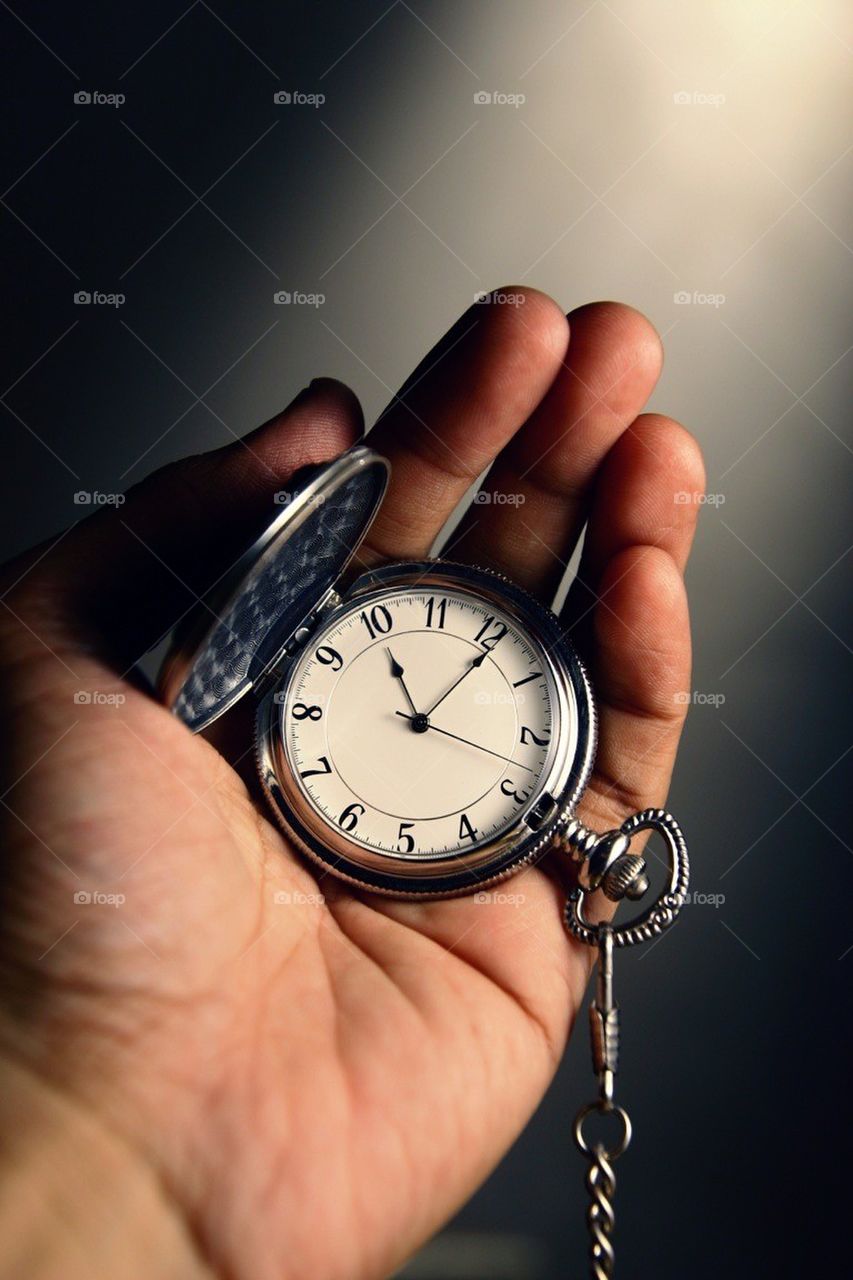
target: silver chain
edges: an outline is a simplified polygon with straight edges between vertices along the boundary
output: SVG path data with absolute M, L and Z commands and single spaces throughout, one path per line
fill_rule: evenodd
M 615 1255 L 612 1239 L 615 1225 L 615 1163 L 631 1142 L 632 1128 L 628 1113 L 614 1101 L 620 1035 L 619 1010 L 613 996 L 613 957 L 615 948 L 635 945 L 658 936 L 675 921 L 686 896 L 689 879 L 689 864 L 685 839 L 674 817 L 662 810 L 647 810 L 628 819 L 619 830 L 596 836 L 577 819 L 570 820 L 558 843 L 580 863 L 577 888 L 571 892 L 566 908 L 566 926 L 576 938 L 599 949 L 595 996 L 589 1007 L 592 1066 L 598 1080 L 598 1096 L 581 1108 L 576 1117 L 573 1132 L 576 1145 L 589 1162 L 586 1178 L 589 1201 L 586 1217 L 590 1241 L 590 1274 L 593 1280 L 609 1280 L 614 1275 Z M 592 924 L 585 918 L 585 899 L 600 888 L 611 901 L 638 900 L 650 889 L 644 859 L 629 852 L 631 837 L 640 830 L 656 830 L 664 837 L 669 855 L 669 881 L 654 903 L 636 921 L 618 927 L 608 922 Z M 620 1126 L 620 1136 L 610 1148 L 601 1141 L 590 1144 L 584 1132 L 585 1121 L 594 1112 L 600 1117 L 612 1117 Z
M 615 1254 L 611 1239 L 615 1223 L 614 1201 L 616 1182 L 613 1167 L 602 1144 L 597 1144 L 590 1157 L 590 1163 L 586 1178 L 586 1184 L 590 1194 L 590 1202 L 587 1212 L 587 1220 L 590 1237 L 590 1249 L 591 1271 L 596 1280 L 607 1280 L 614 1275 Z
M 615 1256 L 611 1238 L 615 1223 L 614 1203 L 616 1180 L 613 1165 L 628 1147 L 631 1137 L 631 1124 L 627 1112 L 614 1103 L 615 1076 L 618 1066 L 619 1036 L 619 1010 L 613 999 L 613 927 L 608 924 L 599 925 L 600 937 L 596 995 L 589 1009 L 593 1069 L 599 1080 L 599 1097 L 579 1110 L 574 1126 L 575 1143 L 589 1161 L 586 1183 L 590 1196 L 587 1218 L 590 1240 L 590 1267 L 593 1280 L 607 1280 L 614 1274 Z M 621 1139 L 610 1150 L 600 1140 L 591 1146 L 584 1135 L 584 1123 L 591 1113 L 615 1117 L 622 1123 Z

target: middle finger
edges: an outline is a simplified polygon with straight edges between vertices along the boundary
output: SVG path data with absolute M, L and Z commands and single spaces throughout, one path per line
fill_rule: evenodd
M 479 496 L 462 521 L 453 556 L 493 567 L 550 603 L 565 570 L 584 521 L 593 479 L 606 454 L 642 409 L 657 380 L 663 359 L 660 339 L 648 320 L 629 306 L 613 303 L 594 303 L 572 312 L 568 318 L 571 336 L 567 358 L 552 386 L 523 428 L 510 440 L 496 461 Z
M 489 296 L 495 300 L 471 307 L 412 375 L 369 434 L 369 443 L 391 460 L 391 485 L 358 559 L 370 564 L 380 559 L 417 559 L 428 555 L 434 541 L 469 487 L 539 404 L 559 371 L 568 345 L 568 323 L 554 300 L 536 290 L 508 287 Z

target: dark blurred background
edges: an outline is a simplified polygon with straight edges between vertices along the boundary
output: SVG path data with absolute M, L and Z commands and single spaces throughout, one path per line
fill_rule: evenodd
M 7 90 L 0 225 L 5 271 L 3 549 L 10 555 L 93 509 L 74 496 L 117 493 L 168 460 L 225 442 L 275 413 L 315 374 L 337 375 L 358 390 L 370 421 L 425 351 L 483 288 L 524 281 L 552 293 L 567 309 L 594 298 L 617 297 L 646 311 L 664 337 L 668 363 L 652 405 L 688 423 L 706 451 L 710 493 L 690 574 L 696 637 L 695 698 L 670 802 L 691 836 L 697 896 L 677 929 L 644 952 L 620 955 L 617 976 L 625 1039 L 620 1094 L 635 1119 L 636 1143 L 619 1167 L 619 1274 L 669 1279 L 826 1274 L 844 1258 L 847 1143 L 846 999 L 853 965 L 853 864 L 847 828 L 850 675 L 848 542 L 851 463 L 846 394 L 850 371 L 850 13 L 841 0 L 683 4 L 629 0 L 404 0 L 350 3 L 0 3 L 0 38 Z M 584 1026 L 532 1125 L 485 1187 L 405 1274 L 423 1278 L 545 1280 L 584 1273 L 583 1166 L 570 1144 L 570 1117 L 592 1086 Z

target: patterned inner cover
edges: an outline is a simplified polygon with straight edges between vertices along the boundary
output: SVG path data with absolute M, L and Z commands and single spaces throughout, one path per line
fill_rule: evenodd
M 174 712 L 194 730 L 203 728 L 225 704 L 230 704 L 241 687 L 248 687 L 274 656 L 291 633 L 332 584 L 362 536 L 383 490 L 384 472 L 380 467 L 367 467 L 352 476 L 305 517 L 300 525 L 283 539 L 280 547 L 214 625 L 198 655 L 174 704 Z

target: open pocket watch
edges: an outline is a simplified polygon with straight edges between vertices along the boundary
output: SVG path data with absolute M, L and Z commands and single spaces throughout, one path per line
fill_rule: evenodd
M 362 443 L 330 462 L 299 472 L 281 510 L 191 619 L 164 665 L 160 683 L 162 699 L 194 731 L 203 730 L 252 690 L 257 703 L 255 745 L 260 779 L 273 812 L 295 847 L 322 869 L 362 889 L 407 898 L 451 896 L 484 889 L 530 865 L 557 847 L 578 863 L 578 882 L 567 903 L 566 922 L 573 935 L 601 951 L 600 975 L 612 974 L 612 949 L 655 937 L 672 922 L 686 894 L 688 867 L 683 835 L 672 817 L 658 809 L 631 816 L 619 830 L 597 836 L 576 819 L 575 810 L 591 772 L 596 744 L 596 713 L 587 674 L 554 614 L 509 580 L 490 571 L 439 560 L 391 563 L 354 575 L 351 564 L 381 504 L 389 478 L 389 463 Z M 577 1142 L 597 1170 L 591 1211 L 609 1185 L 594 1160 L 620 1155 L 630 1134 L 627 1116 L 612 1103 L 618 1028 L 612 994 L 600 980 L 593 1029 L 594 1063 L 601 1095 L 579 1118 Z M 645 861 L 629 851 L 632 834 L 651 827 L 663 835 L 668 851 L 668 882 L 640 918 L 625 927 L 591 923 L 584 913 L 585 899 L 600 887 L 611 900 L 642 898 L 650 890 Z M 590 1108 L 624 1117 L 624 1133 L 614 1148 L 588 1144 L 581 1127 Z M 612 1221 L 599 1207 L 594 1214 L 599 1253 L 606 1260 Z

